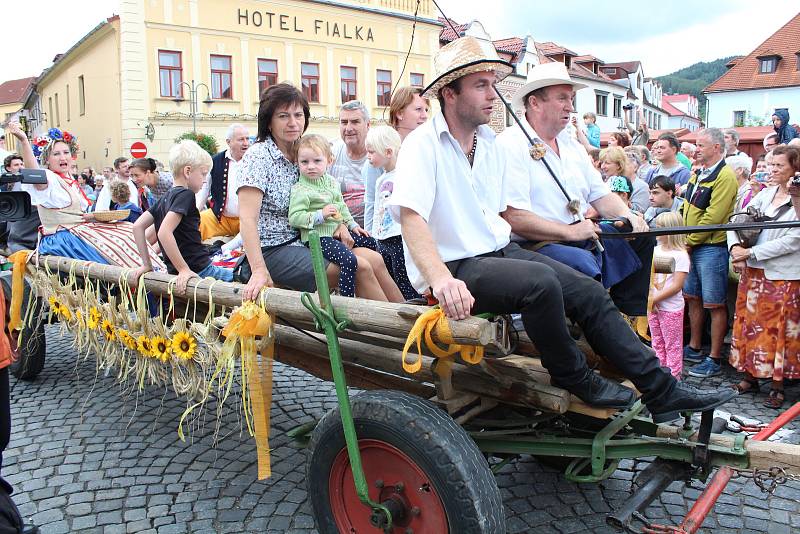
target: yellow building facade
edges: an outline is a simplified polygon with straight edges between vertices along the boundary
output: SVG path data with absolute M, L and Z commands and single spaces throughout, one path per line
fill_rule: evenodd
M 338 110 L 344 100 L 359 99 L 367 105 L 374 121 L 388 119 L 387 100 L 395 86 L 428 84 L 433 78 L 432 56 L 438 48 L 440 27 L 430 0 L 355 0 L 323 1 L 299 0 L 120 0 L 120 14 L 95 28 L 42 76 L 38 84 L 41 109 L 47 116 L 41 127 L 61 126 L 80 137 L 79 167 L 91 165 L 97 168 L 108 165 L 119 155 L 130 156 L 130 144 L 144 141 L 149 155 L 166 162 L 167 153 L 175 138 L 196 127 L 197 132 L 214 135 L 223 150 L 225 133 L 230 123 L 239 122 L 249 126 L 254 136 L 260 91 L 269 84 L 287 80 L 302 89 L 310 99 L 312 119 L 309 130 L 332 138 L 338 136 Z M 412 36 L 415 9 L 418 21 Z

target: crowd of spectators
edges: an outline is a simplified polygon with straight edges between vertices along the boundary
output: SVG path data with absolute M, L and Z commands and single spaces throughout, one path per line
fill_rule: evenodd
M 51 253 L 68 253 L 71 245 L 88 259 L 100 260 L 99 248 L 86 245 L 96 233 L 72 229 L 93 222 L 90 215 L 66 222 L 63 214 L 74 208 L 85 212 L 128 209 L 127 221 L 136 222 L 147 242 L 136 244 L 146 266 L 158 269 L 160 261 L 146 262 L 157 250 L 169 271 L 181 275 L 181 288 L 191 276 L 220 273 L 206 266 L 206 256 L 182 258 L 188 245 L 223 236 L 233 237 L 220 251 L 226 255 L 241 250 L 235 277 L 247 283 L 244 296 L 252 299 L 263 286 L 275 285 L 305 290 L 315 287 L 307 243 L 307 229 L 316 228 L 323 233 L 329 280 L 345 294 L 383 300 L 403 300 L 420 296 L 405 270 L 409 261 L 399 225 L 389 214 L 398 150 L 405 137 L 428 121 L 429 103 L 416 88 L 400 88 L 392 98 L 388 130 L 371 131 L 369 110 L 357 100 L 345 103 L 339 112 L 340 136 L 324 151 L 313 137 L 303 141 L 311 111 L 303 95 L 289 84 L 278 84 L 262 94 L 255 140 L 244 125 L 232 124 L 226 135 L 227 149 L 213 156 L 210 165 L 185 155 L 195 149 L 183 147 L 183 167 L 170 163 L 171 173 L 151 157 L 131 161 L 122 156 L 100 172 L 88 166 L 78 172 L 68 140 L 51 139 L 40 161 L 52 174 L 47 188 L 60 184 L 69 193 L 59 200 L 54 193 L 31 192 L 35 203 L 48 220 L 9 226 L 6 233 L 10 250 L 36 247 L 38 227 L 42 227 L 41 245 L 53 247 Z M 531 248 L 596 279 L 603 285 L 640 335 L 649 337 L 643 323 L 648 307 L 658 313 L 661 300 L 671 304 L 659 317 L 657 350 L 671 352 L 662 362 L 675 372 L 674 338 L 665 328 L 676 328 L 677 302 L 685 302 L 690 329 L 682 355 L 692 376 L 706 377 L 718 374 L 725 357 L 724 339 L 729 331 L 728 274 L 739 277 L 739 302 L 733 315 L 732 364 L 748 373 L 736 388 L 748 391 L 758 378 L 772 378 L 775 391 L 782 377 L 800 377 L 795 348 L 777 332 L 800 320 L 797 301 L 780 301 L 781 314 L 746 313 L 747 294 L 760 294 L 777 303 L 776 288 L 795 288 L 793 276 L 782 269 L 800 248 L 799 229 L 764 231 L 755 245 L 749 247 L 724 232 L 693 232 L 684 241 L 608 240 L 602 253 L 595 245 L 602 232 L 615 232 L 626 226 L 659 227 L 674 226 L 677 215 L 686 226 L 720 224 L 747 208 L 777 220 L 797 218 L 797 187 L 790 187 L 790 179 L 798 171 L 797 133 L 784 110 L 775 111 L 773 132 L 764 139 L 764 152 L 754 160 L 740 149 L 738 131 L 706 128 L 691 145 L 666 131 L 653 140 L 641 109 L 625 109 L 624 131 L 612 132 L 605 148 L 600 148 L 600 133 L 594 113 L 583 113 L 581 126 L 573 114 L 571 132 L 581 152 L 566 154 L 560 165 L 581 165 L 587 184 L 567 184 L 580 202 L 581 222 L 575 224 L 576 213 L 560 209 L 560 193 L 551 180 L 529 194 L 527 217 L 537 214 L 513 233 Z M 684 247 L 687 256 L 685 276 L 677 274 L 654 285 L 648 277 L 653 254 Z M 754 322 L 770 316 L 768 339 L 780 339 L 781 347 L 763 348 L 764 338 L 750 336 Z M 26 153 L 9 155 L 3 162 L 8 173 L 36 163 Z M 175 235 L 176 246 L 164 245 L 163 225 Z M 23 148 L 28 140 L 16 126 L 10 129 Z M 48 231 L 57 212 L 58 231 Z M 303 142 L 306 152 L 301 159 L 296 147 Z M 778 405 L 779 393 L 770 396 L 770 405 Z

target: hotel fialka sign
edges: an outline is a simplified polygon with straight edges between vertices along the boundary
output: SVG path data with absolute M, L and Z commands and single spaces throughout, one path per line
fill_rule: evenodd
M 368 26 L 334 22 L 321 19 L 307 20 L 299 20 L 295 15 L 288 15 L 265 11 L 242 9 L 238 9 L 238 25 L 261 27 L 269 29 L 278 29 L 282 31 L 300 33 L 309 33 L 315 36 L 337 37 L 350 40 L 375 42 L 372 28 Z

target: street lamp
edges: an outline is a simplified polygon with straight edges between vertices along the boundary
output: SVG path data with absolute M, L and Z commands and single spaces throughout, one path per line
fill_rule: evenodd
M 188 87 L 189 91 L 190 116 L 192 117 L 193 127 L 193 133 L 196 134 L 196 117 L 199 105 L 197 101 L 198 94 L 198 89 L 201 87 L 205 87 L 207 94 L 207 98 L 201 102 L 207 105 L 213 103 L 213 101 L 210 96 L 210 91 L 207 85 L 202 82 L 196 83 L 193 78 L 190 83 L 185 81 L 180 84 L 181 86 L 185 85 Z M 185 99 L 181 97 L 177 97 L 173 100 L 178 103 L 182 102 Z

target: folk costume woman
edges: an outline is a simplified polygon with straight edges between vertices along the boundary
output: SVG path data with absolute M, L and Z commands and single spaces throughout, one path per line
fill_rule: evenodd
M 32 146 L 18 124 L 13 123 L 8 127 L 19 141 L 26 168 L 37 168 L 36 155 L 45 170 L 48 184 L 22 184 L 22 190 L 29 193 L 32 204 L 36 206 L 41 222 L 39 243 L 37 249 L 40 254 L 55 255 L 130 268 L 139 267 L 140 260 L 133 238 L 131 223 L 107 223 L 95 222 L 94 214 L 85 213 L 91 203 L 82 189 L 69 173 L 72 159 L 78 148 L 77 140 L 71 133 L 52 127 L 46 135 L 35 138 Z M 163 269 L 163 264 L 155 252 L 151 250 L 151 258 Z

